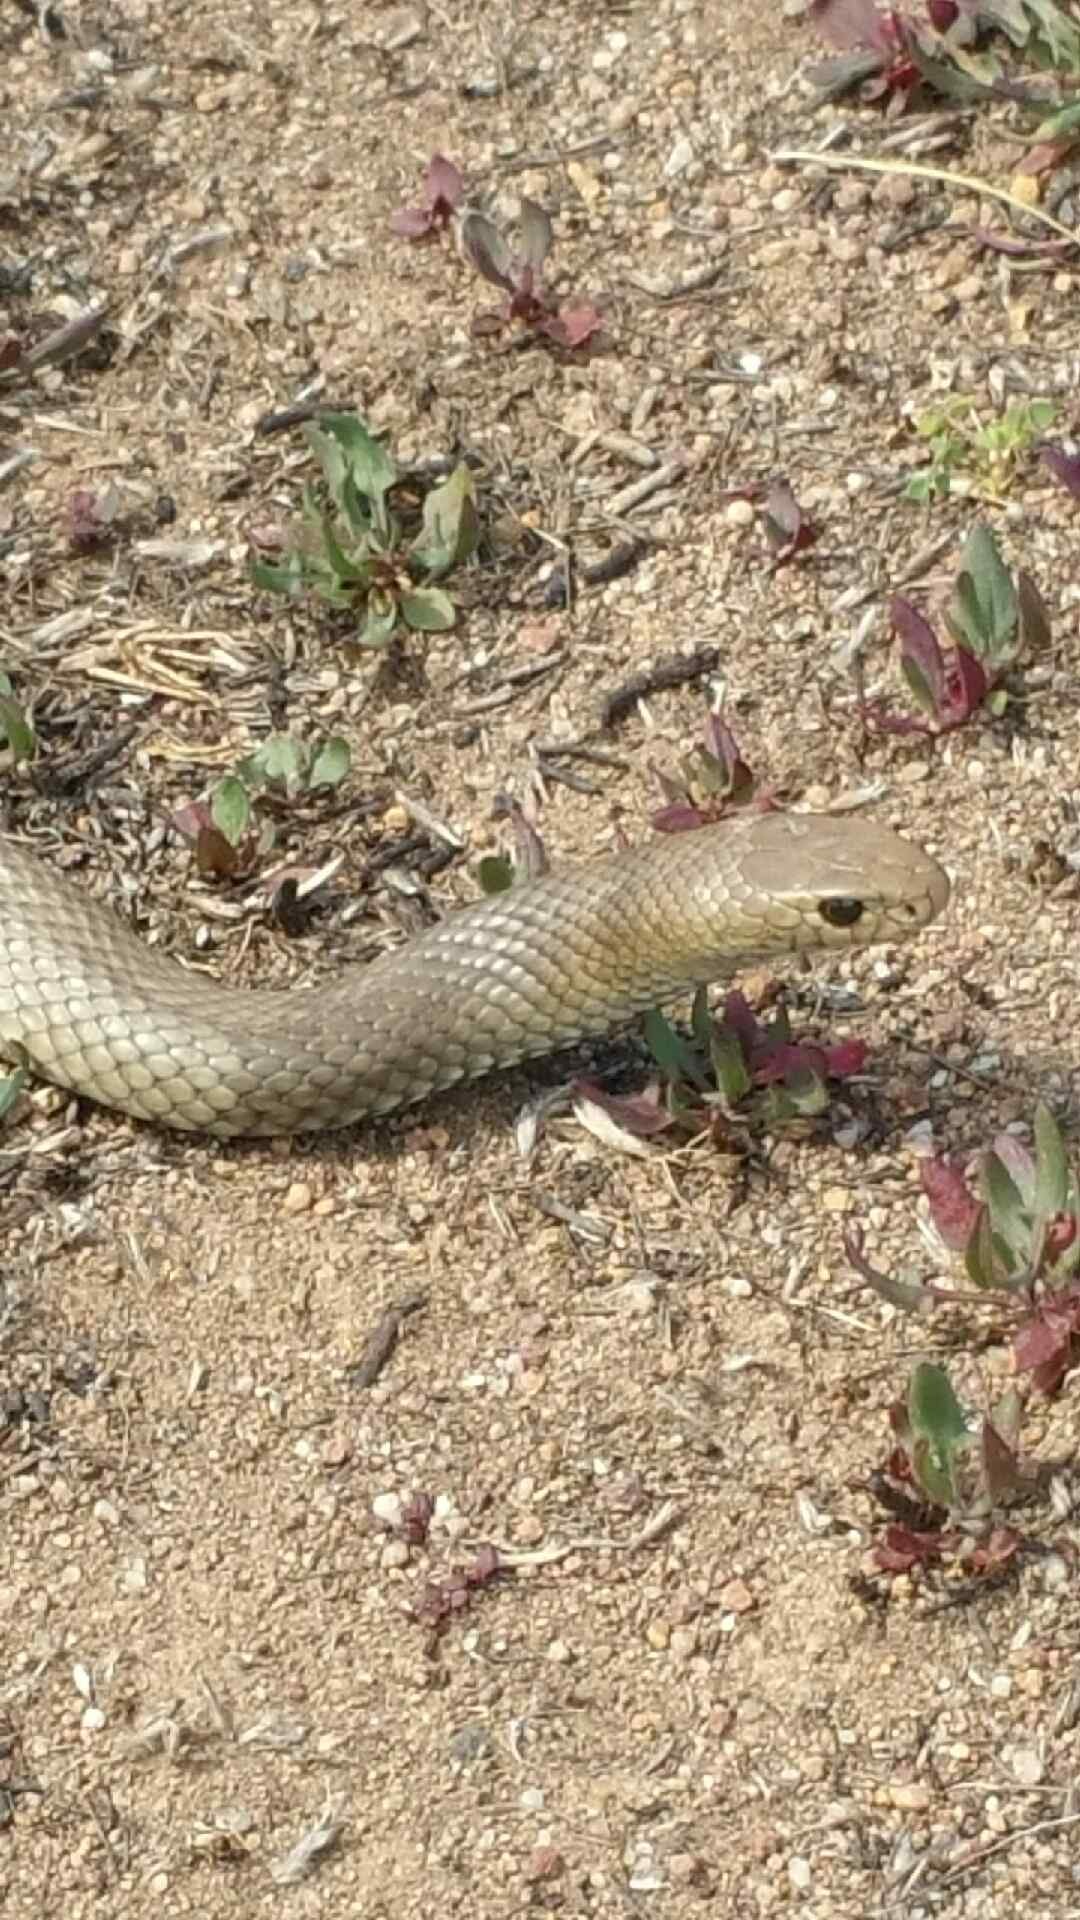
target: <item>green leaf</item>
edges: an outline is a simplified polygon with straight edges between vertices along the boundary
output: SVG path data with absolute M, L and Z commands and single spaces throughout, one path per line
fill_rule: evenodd
M 281 784 L 291 797 L 305 784 L 309 755 L 306 745 L 291 734 L 277 731 L 269 735 L 248 764 L 261 770 L 264 782 Z
M 249 574 L 254 586 L 263 591 L 286 594 L 294 598 L 298 597 L 305 589 L 303 556 L 294 551 L 281 566 L 252 559 L 249 564 Z
M 360 546 L 354 555 L 347 553 L 339 541 L 330 515 L 323 511 L 319 517 L 319 532 L 323 545 L 327 569 L 337 582 L 353 586 L 368 584 L 371 576 L 372 564 L 370 555 Z
M 1080 136 L 1080 106 L 1075 104 L 1061 110 L 1042 122 L 1036 129 L 1033 138 L 1037 144 L 1058 140 L 1073 132 Z
M 1070 1169 L 1062 1136 L 1052 1113 L 1045 1104 L 1040 1104 L 1035 1111 L 1034 1126 L 1036 1157 L 1036 1177 L 1034 1208 L 1037 1218 L 1045 1219 L 1067 1208 L 1070 1184 Z
M 248 791 L 242 780 L 234 776 L 227 776 L 214 789 L 211 799 L 211 820 L 232 847 L 238 846 L 249 826 L 251 815 L 251 806 Z
M 1031 401 L 1026 409 L 1027 438 L 1031 439 L 1047 432 L 1054 422 L 1057 411 L 1055 403 L 1045 399 Z
M 0 1121 L 4 1120 L 14 1106 L 27 1081 L 27 1067 L 20 1065 L 8 1075 L 0 1079 Z M 25 1054 L 25 1050 L 19 1046 L 18 1050 L 20 1054 Z M 7 1041 L 6 1045 L 10 1048 L 14 1045 Z
M 980 1166 L 980 1184 L 989 1209 L 991 1230 L 996 1241 L 1000 1241 L 1013 1257 L 1011 1265 L 1022 1264 L 1029 1254 L 1031 1241 L 1030 1220 L 1020 1190 L 1003 1161 L 991 1148 L 983 1157 Z
M 721 1021 L 713 1024 L 709 1042 L 709 1055 L 716 1082 L 726 1102 L 734 1107 L 751 1090 L 752 1080 L 746 1064 L 743 1048 L 738 1035 Z
M 1017 598 L 1010 575 L 1002 560 L 992 530 L 978 523 L 969 535 L 961 555 L 961 568 L 946 620 L 954 639 L 964 644 L 980 659 L 990 658 L 998 665 L 1014 656 L 1017 621 Z
M 335 736 L 326 740 L 317 752 L 308 777 L 308 786 L 312 788 L 338 786 L 348 773 L 351 763 L 351 753 L 348 743 L 341 737 Z
M 964 1251 L 964 1264 L 966 1272 L 973 1285 L 980 1290 L 991 1290 L 1005 1284 L 995 1256 L 989 1209 L 984 1203 L 980 1208 Z
M 22 707 L 12 696 L 11 682 L 6 673 L 0 672 L 0 735 L 4 738 L 16 764 L 31 757 L 35 749 L 35 738 L 33 730 L 27 721 Z
M 796 1113 L 803 1117 L 815 1117 L 827 1110 L 829 1100 L 828 1091 L 825 1081 L 807 1065 L 790 1069 L 783 1077 L 784 1090 Z
M 385 590 L 374 590 L 368 596 L 364 623 L 357 637 L 357 642 L 361 647 L 374 650 L 383 650 L 389 645 L 398 623 L 399 611 L 397 599 Z
M 349 493 L 349 486 L 355 489 L 355 494 L 381 505 L 384 495 L 398 478 L 397 468 L 389 453 L 354 414 L 327 412 L 305 427 L 305 436 L 321 466 L 332 498 L 352 524 L 358 502 Z
M 709 1004 L 708 987 L 700 986 L 695 990 L 691 1012 L 691 1029 L 696 1045 L 703 1055 L 707 1055 L 710 1048 L 714 1025 Z
M 1019 645 L 1025 652 L 1038 653 L 1049 647 L 1051 639 L 1051 629 L 1048 611 L 1035 583 L 1024 570 L 1017 574 L 1016 584 L 1019 624 Z
M 904 485 L 903 497 L 913 504 L 928 505 L 934 498 L 938 490 L 938 482 L 932 468 L 926 467 L 912 474 Z
M 938 706 L 934 691 L 929 681 L 915 660 L 907 652 L 900 655 L 900 668 L 902 676 L 918 707 L 932 717 L 936 717 L 938 713 Z
M 431 490 L 424 499 L 422 531 L 411 549 L 417 560 L 430 576 L 441 575 L 462 564 L 476 549 L 479 539 L 479 522 L 475 502 L 475 487 L 469 468 L 462 462 L 441 485 Z
M 672 1082 L 686 1081 L 703 1090 L 707 1084 L 707 1077 L 699 1059 L 661 1013 L 652 1009 L 643 1018 L 643 1029 L 646 1042 L 660 1071 Z
M 481 858 L 477 864 L 476 871 L 478 882 L 484 894 L 489 896 L 509 891 L 514 886 L 515 874 L 512 861 L 505 855 L 489 855 Z
M 407 626 L 416 631 L 439 632 L 452 630 L 456 623 L 456 611 L 453 603 L 446 593 L 436 587 L 420 587 L 402 593 L 400 600 L 401 616 Z
M 933 1499 L 946 1506 L 951 1503 L 953 1487 L 953 1456 L 968 1444 L 970 1433 L 967 1419 L 945 1371 L 931 1362 L 921 1362 L 914 1368 L 909 1386 L 908 1411 L 915 1442 L 915 1454 L 922 1483 Z

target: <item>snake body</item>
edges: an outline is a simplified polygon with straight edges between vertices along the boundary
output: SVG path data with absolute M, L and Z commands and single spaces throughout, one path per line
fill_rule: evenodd
M 773 813 L 746 815 L 550 874 L 453 914 L 401 948 L 316 988 L 256 992 L 227 988 L 144 945 L 111 911 L 14 841 L 0 839 L 0 1044 L 18 1042 L 44 1078 L 144 1121 L 224 1137 L 282 1134 L 337 1127 L 414 1102 L 439 1089 L 601 1035 L 648 1009 L 732 972 L 747 959 L 811 947 L 844 948 L 908 937 L 941 911 L 949 895 L 948 877 L 929 855 L 883 828 L 849 818 Z

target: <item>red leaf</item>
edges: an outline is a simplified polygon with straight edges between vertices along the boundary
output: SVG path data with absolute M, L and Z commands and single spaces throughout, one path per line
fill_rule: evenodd
M 1065 1374 L 1072 1341 L 1076 1336 L 1076 1303 L 1070 1311 L 1047 1304 L 1013 1335 L 1013 1356 L 1021 1373 L 1028 1373 L 1032 1367 L 1048 1367 L 1055 1364 Z
M 1040 450 L 1040 456 L 1044 464 L 1058 481 L 1076 498 L 1080 498 L 1080 454 L 1069 454 L 1063 448 L 1052 446 L 1043 446 Z
M 773 551 L 774 561 L 777 566 L 785 563 L 799 552 L 811 547 L 818 539 L 818 531 L 810 521 L 805 518 L 789 483 L 785 480 L 779 480 L 770 487 L 762 507 L 766 536 Z
M 730 1029 L 740 1043 L 747 1058 L 760 1048 L 764 1039 L 764 1031 L 745 998 L 739 991 L 733 990 L 725 998 L 721 1024 Z
M 700 809 L 690 804 L 676 803 L 660 810 L 651 816 L 651 824 L 656 831 L 672 834 L 696 830 L 707 823 L 708 816 Z
M 438 153 L 432 156 L 424 175 L 424 191 L 430 210 L 438 218 L 446 222 L 461 199 L 464 191 L 464 181 L 457 167 L 443 155 Z
M 211 824 L 211 815 L 208 802 L 193 802 L 180 807 L 171 816 L 170 824 L 186 839 L 194 843 L 200 831 Z
M 776 1045 L 766 1045 L 756 1058 L 752 1055 L 749 1064 L 756 1084 L 767 1085 L 786 1079 L 789 1075 L 810 1074 L 820 1081 L 826 1076 L 825 1055 L 821 1049 L 811 1044 L 787 1042 Z
M 915 1565 L 927 1565 L 941 1558 L 943 1536 L 939 1530 L 924 1532 L 912 1529 L 895 1522 L 886 1528 L 883 1542 L 873 1549 L 873 1558 L 880 1570 L 897 1573 L 909 1572 Z
M 195 840 L 194 853 L 198 871 L 205 876 L 228 876 L 235 873 L 240 867 L 242 858 L 241 849 L 233 845 L 215 825 L 209 824 L 199 829 Z
M 900 641 L 901 660 L 911 662 L 926 683 L 938 712 L 945 706 L 947 695 L 947 676 L 945 658 L 933 629 L 913 604 L 902 596 L 893 596 L 889 609 L 890 622 Z
M 879 12 L 874 0 L 811 0 L 810 17 L 825 43 L 840 50 L 862 47 L 873 48 L 882 52 L 891 52 L 894 43 L 887 26 L 885 17 Z
M 1008 1527 L 997 1527 L 992 1532 L 987 1541 L 973 1548 L 967 1562 L 974 1571 L 983 1573 L 996 1572 L 1014 1558 L 1021 1544 L 1020 1536 Z
M 1045 1246 L 1048 1254 L 1054 1259 L 1060 1258 L 1075 1242 L 1078 1230 L 1077 1218 L 1069 1212 L 1060 1212 L 1051 1218 L 1047 1226 Z
M 977 710 L 990 686 L 990 678 L 978 660 L 966 648 L 959 646 L 951 652 L 947 668 L 947 690 L 943 710 L 943 723 L 949 726 L 959 725 Z
M 835 1044 L 824 1049 L 825 1073 L 828 1079 L 843 1080 L 861 1073 L 865 1066 L 869 1050 L 865 1042 L 854 1040 Z
M 960 1168 L 953 1162 L 943 1157 L 931 1156 L 920 1161 L 920 1177 L 923 1190 L 927 1197 L 935 1227 L 946 1245 L 954 1251 L 965 1251 L 979 1214 L 979 1203 L 972 1193 Z
M 416 240 L 426 237 L 433 229 L 432 211 L 427 208 L 408 207 L 397 210 L 391 217 L 389 223 L 392 232 L 400 237 Z
M 602 328 L 603 320 L 597 309 L 586 302 L 576 306 L 568 305 L 560 308 L 557 314 L 549 317 L 543 324 L 543 331 L 558 344 L 572 350 L 585 346 Z

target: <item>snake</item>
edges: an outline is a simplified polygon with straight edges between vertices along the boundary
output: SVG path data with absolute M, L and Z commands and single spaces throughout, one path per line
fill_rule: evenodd
M 882 826 L 851 815 L 771 811 L 747 813 L 559 868 L 454 911 L 402 945 L 325 983 L 268 990 L 229 986 L 147 945 L 113 910 L 15 838 L 0 838 L 0 1054 L 24 1063 L 49 1082 L 151 1125 L 227 1138 L 338 1128 L 406 1106 L 455 1084 L 585 1043 L 767 956 L 819 948 L 840 951 L 912 937 L 944 909 L 951 886 L 944 869 L 924 850 Z

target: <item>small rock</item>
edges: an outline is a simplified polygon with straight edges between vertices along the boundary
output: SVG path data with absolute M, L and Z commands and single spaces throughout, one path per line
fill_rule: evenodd
M 727 524 L 734 527 L 745 527 L 751 525 L 756 517 L 755 508 L 751 501 L 744 499 L 737 499 L 728 503 L 725 512 L 724 517 Z
M 293 1182 L 287 1190 L 282 1201 L 282 1211 L 290 1215 L 297 1215 L 305 1213 L 311 1209 L 313 1196 L 310 1186 L 303 1182 Z
M 685 172 L 694 159 L 694 150 L 692 144 L 685 136 L 676 141 L 664 166 L 664 177 L 672 180 Z
M 660 1618 L 648 1622 L 645 1632 L 646 1641 L 651 1648 L 656 1651 L 665 1651 L 669 1645 L 671 1634 L 670 1624 L 667 1620 Z
M 853 1196 L 850 1189 L 833 1186 L 825 1189 L 821 1197 L 821 1203 L 823 1210 L 833 1214 L 845 1213 L 850 1210 L 853 1200 Z
M 804 1856 L 792 1856 L 788 1863 L 788 1876 L 793 1889 L 799 1892 L 806 1892 L 810 1887 L 812 1876 L 810 1863 Z
M 668 1870 L 671 1881 L 674 1885 L 690 1886 L 701 1882 L 705 1877 L 705 1863 L 699 1856 L 689 1853 L 675 1853 L 668 1858 Z
M 397 1527 L 402 1521 L 402 1500 L 400 1494 L 391 1492 L 376 1495 L 372 1500 L 371 1506 L 374 1517 L 388 1527 Z
M 753 1593 L 743 1580 L 732 1579 L 721 1588 L 717 1596 L 720 1604 L 723 1608 L 737 1614 L 742 1614 L 752 1611 L 756 1603 Z
M 895 1782 L 889 1784 L 887 1791 L 889 1803 L 898 1810 L 906 1812 L 925 1812 L 929 1808 L 931 1801 L 929 1788 L 921 1782 Z
M 557 1664 L 569 1664 L 573 1657 L 572 1651 L 568 1645 L 560 1639 L 555 1639 L 550 1643 L 547 1653 L 548 1659 Z
M 909 177 L 901 175 L 887 175 L 878 180 L 873 190 L 875 200 L 889 207 L 900 210 L 910 207 L 916 196 L 916 188 L 914 182 Z
M 1035 1749 L 1015 1749 L 1012 1758 L 1012 1769 L 1014 1777 L 1022 1786 L 1033 1787 L 1041 1784 L 1045 1774 L 1045 1767 L 1043 1759 Z
M 525 1869 L 525 1876 L 528 1881 L 535 1882 L 555 1879 L 565 1871 L 565 1860 L 554 1846 L 547 1845 L 535 1848 Z

